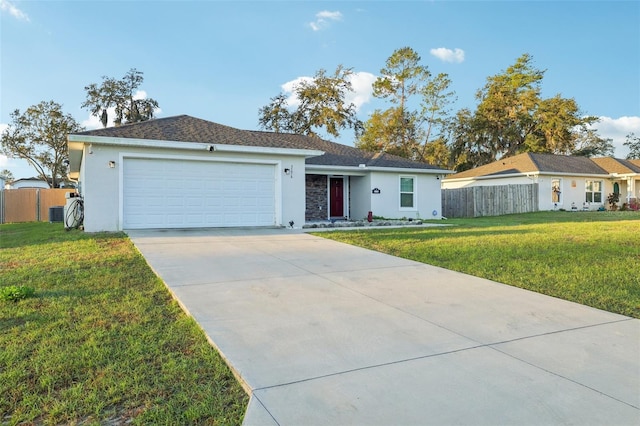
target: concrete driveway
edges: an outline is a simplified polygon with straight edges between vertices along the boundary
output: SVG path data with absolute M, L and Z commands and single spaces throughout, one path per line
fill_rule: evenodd
M 640 425 L 640 321 L 482 279 L 319 238 L 294 230 L 249 230 L 131 231 L 128 235 L 186 310 L 194 317 L 240 377 L 251 398 L 244 425 L 334 425 L 513 424 Z

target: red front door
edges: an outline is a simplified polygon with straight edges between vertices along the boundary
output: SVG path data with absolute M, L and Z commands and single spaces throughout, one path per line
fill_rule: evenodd
M 330 208 L 330 217 L 344 217 L 344 201 L 343 182 L 343 178 L 330 178 L 330 194 L 329 198 Z

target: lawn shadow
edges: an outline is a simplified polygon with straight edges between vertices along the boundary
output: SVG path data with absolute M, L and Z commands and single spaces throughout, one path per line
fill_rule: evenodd
M 76 229 L 65 230 L 62 224 L 58 223 L 38 222 L 31 223 L 22 223 L 0 224 L 0 249 L 8 249 L 47 244 L 79 241 L 89 239 L 104 239 L 123 238 L 127 236 L 124 233 L 118 232 L 84 233 L 86 232 Z

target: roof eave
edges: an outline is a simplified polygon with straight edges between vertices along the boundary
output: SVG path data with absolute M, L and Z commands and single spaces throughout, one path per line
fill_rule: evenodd
M 612 175 L 608 173 L 578 173 L 564 172 L 542 171 L 536 171 L 534 172 L 529 172 L 505 174 L 501 174 L 478 176 L 471 176 L 459 178 L 444 178 L 448 182 L 454 182 L 478 180 L 484 180 L 517 177 L 524 177 L 545 175 L 554 176 L 564 176 L 587 177 L 593 177 L 608 178 Z
M 366 169 L 371 171 L 386 172 L 412 173 L 425 174 L 434 174 L 439 175 L 450 174 L 455 173 L 451 170 L 439 169 L 428 169 L 420 168 L 390 167 L 386 167 L 372 166 L 374 167 L 367 166 Z
M 388 172 L 428 174 L 435 174 L 440 175 L 453 173 L 453 171 L 440 169 L 399 168 L 387 167 L 353 166 L 321 165 L 311 164 L 307 164 L 305 167 L 307 172 L 319 172 L 326 173 L 333 172 L 337 174 L 348 174 L 354 176 L 363 176 L 372 171 L 379 172 Z
M 147 139 L 125 138 L 120 138 L 71 134 L 68 138 L 69 151 L 82 151 L 83 145 L 88 144 L 119 146 L 173 149 L 218 152 L 230 152 L 300 156 L 307 158 L 323 155 L 325 151 L 306 149 L 253 146 L 210 143 L 155 140 Z

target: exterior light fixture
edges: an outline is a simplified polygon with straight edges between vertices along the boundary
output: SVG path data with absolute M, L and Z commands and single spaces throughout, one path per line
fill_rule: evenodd
M 108 164 L 109 168 L 113 168 L 111 169 L 115 168 L 116 164 L 116 162 L 114 161 L 109 161 Z

